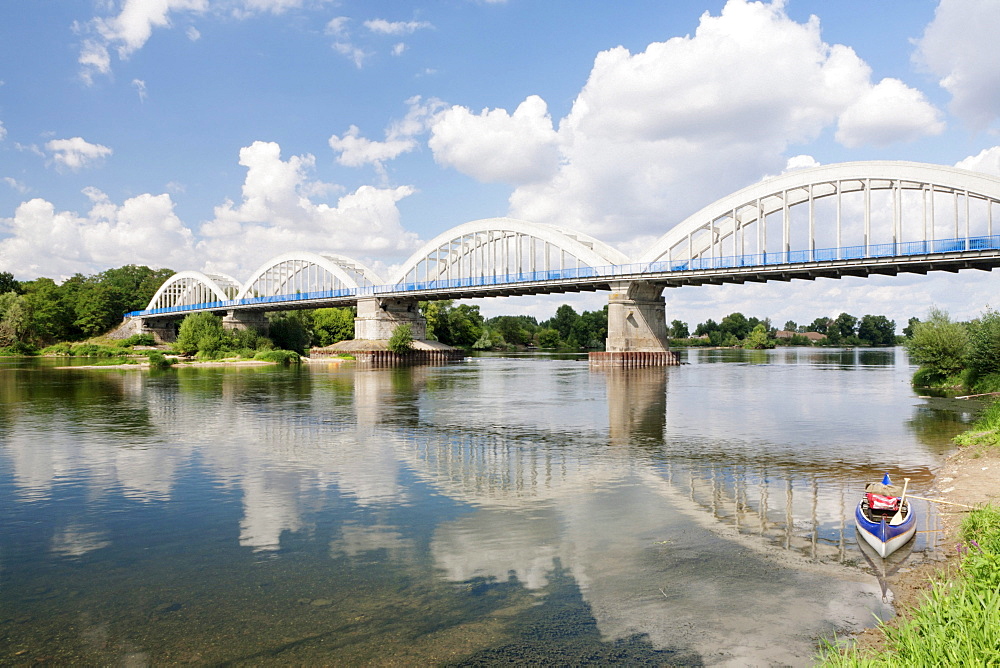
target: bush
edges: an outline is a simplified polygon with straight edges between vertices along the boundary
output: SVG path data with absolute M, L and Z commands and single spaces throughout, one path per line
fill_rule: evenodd
M 413 348 L 413 340 L 411 324 L 405 323 L 396 327 L 388 342 L 388 347 L 390 351 L 399 354 L 405 354 L 410 352 Z
M 965 368 L 969 341 L 966 329 L 961 323 L 951 322 L 946 312 L 938 309 L 931 309 L 928 320 L 915 324 L 912 338 L 907 342 L 906 347 L 912 361 L 937 373 L 943 377 L 953 376 Z
M 298 364 L 302 362 L 299 354 L 293 351 L 285 350 L 265 350 L 257 353 L 254 357 L 255 360 L 259 360 L 279 363 L 287 365 L 294 363 Z
M 14 341 L 11 345 L 1 348 L 0 349 L 0 355 L 14 355 L 18 356 L 25 355 L 37 355 L 39 351 L 33 344 L 20 341 Z
M 156 345 L 155 337 L 152 334 L 146 333 L 136 334 L 120 341 L 117 345 L 126 346 L 151 346 Z
M 151 368 L 158 369 L 164 369 L 169 368 L 173 365 L 173 360 L 166 358 L 160 351 L 153 351 L 148 354 L 149 364 Z

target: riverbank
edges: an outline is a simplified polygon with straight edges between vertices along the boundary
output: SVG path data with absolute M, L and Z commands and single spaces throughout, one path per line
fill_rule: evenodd
M 1000 505 L 1000 448 L 984 445 L 969 445 L 960 447 L 945 460 L 932 487 L 926 492 L 926 496 L 946 502 L 937 504 L 945 556 L 944 561 L 926 563 L 905 572 L 899 572 L 890 579 L 890 588 L 894 595 L 895 617 L 886 624 L 896 629 L 902 621 L 910 618 L 926 601 L 934 582 L 953 582 L 957 577 L 957 569 L 960 563 L 960 527 L 969 510 L 962 506 L 981 507 L 989 504 Z M 878 627 L 868 629 L 856 636 L 858 649 L 880 649 L 885 646 L 886 636 Z

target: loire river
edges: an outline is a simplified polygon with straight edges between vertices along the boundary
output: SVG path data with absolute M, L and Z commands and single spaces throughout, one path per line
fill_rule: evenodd
M 301 367 L 186 368 L 163 371 L 58 369 L 52 360 L 0 360 L 0 664 L 478 665 L 525 664 L 809 665 L 819 638 L 856 631 L 890 612 L 878 579 L 857 544 L 851 511 L 866 481 L 886 471 L 917 493 L 927 489 L 953 437 L 969 419 L 963 402 L 918 398 L 907 382 L 913 370 L 901 350 L 780 349 L 773 351 L 687 351 L 674 369 L 591 371 L 584 357 L 485 356 L 450 365 L 378 369 L 319 363 Z M 904 564 L 935 558 L 934 516 L 924 515 L 916 541 L 902 550 Z

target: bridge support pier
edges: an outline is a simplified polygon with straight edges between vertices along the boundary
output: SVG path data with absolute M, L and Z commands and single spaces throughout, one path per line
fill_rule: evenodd
M 389 340 L 396 328 L 403 324 L 410 324 L 413 340 L 424 340 L 426 336 L 426 320 L 419 311 L 416 300 L 398 299 L 381 299 L 373 297 L 359 299 L 357 305 L 357 316 L 355 320 L 355 340 Z
M 666 326 L 666 312 L 665 299 L 662 295 L 663 286 L 637 281 L 618 281 L 611 284 L 612 291 L 609 300 L 606 352 L 589 354 L 590 363 L 595 366 L 618 366 L 627 367 L 670 366 L 679 364 L 679 356 L 674 352 L 670 352 Z
M 262 335 L 267 336 L 269 329 L 269 323 L 263 311 L 247 310 L 235 311 L 237 310 L 229 310 L 222 320 L 223 328 L 228 331 L 234 331 L 250 329 L 254 329 Z

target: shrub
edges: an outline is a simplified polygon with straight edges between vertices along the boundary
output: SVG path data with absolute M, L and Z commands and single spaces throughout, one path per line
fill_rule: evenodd
M 911 360 L 919 365 L 930 369 L 944 377 L 955 375 L 965 367 L 967 353 L 969 346 L 968 335 L 965 327 L 961 323 L 951 322 L 947 313 L 938 309 L 931 309 L 928 320 L 914 324 L 913 336 L 906 344 Z
M 173 360 L 166 358 L 160 351 L 153 351 L 148 354 L 148 357 L 150 367 L 156 369 L 164 369 L 169 368 L 173 365 Z
M 293 351 L 285 350 L 265 350 L 257 353 L 254 357 L 255 360 L 259 360 L 279 363 L 287 365 L 294 363 L 298 364 L 302 362 L 299 354 Z
M 136 334 L 120 341 L 118 345 L 127 346 L 152 346 L 156 344 L 155 338 L 152 334 L 146 333 Z
M 413 349 L 413 340 L 411 324 L 405 323 L 396 327 L 388 342 L 388 347 L 390 351 L 399 354 L 405 354 L 409 352 Z

